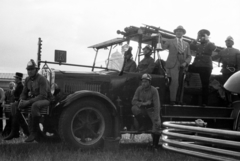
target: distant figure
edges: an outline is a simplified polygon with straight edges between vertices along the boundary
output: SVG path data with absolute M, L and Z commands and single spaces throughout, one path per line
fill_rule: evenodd
M 174 31 L 176 38 L 166 41 L 165 44 L 162 45 L 163 50 L 167 49 L 169 50 L 169 54 L 167 59 L 166 62 L 166 66 L 165 66 L 167 74 L 171 79 L 170 86 L 170 100 L 172 105 L 177 104 L 176 100 L 177 92 L 179 84 L 179 75 L 180 69 L 185 71 L 188 65 L 191 61 L 191 54 L 189 44 L 183 40 L 183 35 L 187 34 L 186 33 L 186 31 L 182 26 L 178 26 Z
M 14 82 L 10 82 L 9 84 L 9 88 L 5 93 L 5 104 L 10 104 L 15 102 L 14 93 L 15 88 L 15 84 Z M 5 113 L 6 118 L 9 118 L 6 120 L 6 124 L 3 130 L 2 135 L 3 137 L 4 135 L 4 137 L 9 135 L 11 131 L 11 119 L 12 121 L 11 114 L 9 113 Z
M 14 93 L 15 87 L 15 83 L 14 82 L 10 82 L 9 84 L 9 88 L 5 93 L 5 104 L 9 104 L 14 102 L 15 100 Z
M 201 81 L 202 85 L 202 106 L 206 106 L 208 103 L 209 86 L 210 78 L 212 70 L 212 53 L 216 48 L 215 44 L 210 42 L 209 39 L 210 32 L 208 30 L 204 29 L 203 29 L 198 32 L 198 36 L 196 41 L 194 41 L 190 44 L 190 48 L 195 51 L 196 51 L 196 56 L 193 63 L 189 66 L 188 71 L 194 73 L 198 73 L 200 76 Z M 201 44 L 197 44 L 197 39 L 200 43 Z
M 2 119 L 3 115 L 3 109 L 2 105 L 4 105 L 5 95 L 4 91 L 1 87 L 0 89 L 0 116 Z M 1 118 L 0 120 L 0 134 L 2 132 L 3 128 L 3 122 Z
M 143 74 L 141 80 L 142 80 L 141 85 L 137 89 L 132 100 L 132 111 L 139 125 L 138 130 L 142 131 L 146 130 L 146 123 L 145 116 L 151 117 L 150 118 L 153 125 L 152 127 L 153 137 L 153 146 L 156 147 L 158 146 L 161 130 L 160 107 L 161 109 L 160 102 L 158 91 L 155 87 L 151 86 L 151 82 L 152 78 L 150 74 Z
M 15 77 L 14 75 L 16 86 L 16 88 L 14 92 L 15 101 L 19 101 L 19 99 L 23 89 L 23 85 L 22 81 L 23 75 L 22 73 L 16 72 Z
M 145 73 L 152 74 L 153 71 L 155 66 L 154 61 L 155 60 L 151 57 L 152 51 L 152 47 L 149 45 L 145 46 L 143 49 L 144 59 L 143 59 L 140 61 L 138 66 L 137 69 L 138 72 L 143 74 Z
M 132 47 L 127 48 L 129 49 L 124 53 L 124 57 L 125 61 L 124 59 L 125 62 L 123 71 L 126 72 L 136 72 L 136 64 L 134 60 L 132 60 L 132 54 L 131 50 L 132 52 Z
M 3 139 L 6 140 L 10 140 L 14 138 L 18 138 L 20 136 L 19 131 L 21 126 L 22 129 L 24 134 L 27 136 L 29 135 L 29 132 L 28 127 L 23 117 L 20 113 L 16 112 L 16 108 L 19 102 L 19 98 L 23 90 L 23 85 L 22 81 L 23 75 L 22 73 L 16 72 L 15 77 L 14 75 L 16 86 L 14 92 L 13 90 L 13 95 L 14 99 L 11 106 L 11 116 L 9 117 L 11 120 L 11 124 L 8 124 L 5 126 L 9 127 L 10 131 L 10 133 Z

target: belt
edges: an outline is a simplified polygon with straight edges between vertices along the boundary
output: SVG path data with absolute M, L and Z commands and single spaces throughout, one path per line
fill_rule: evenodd
M 207 57 L 211 57 L 211 55 L 207 55 L 207 53 L 205 56 L 205 53 L 200 53 L 202 54 L 198 53 L 197 52 L 196 56 L 202 56 Z
M 235 72 L 236 70 L 236 68 L 235 67 L 227 66 L 226 69 L 227 69 L 231 72 Z
M 184 55 L 184 53 L 182 53 L 178 52 L 179 55 Z

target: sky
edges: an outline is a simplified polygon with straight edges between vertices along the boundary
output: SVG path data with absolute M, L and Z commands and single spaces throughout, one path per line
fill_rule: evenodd
M 0 0 L 0 7 L 0 73 L 12 73 L 19 72 L 26 73 L 26 65 L 30 59 L 36 60 L 37 54 L 37 44 L 39 36 L 42 40 L 42 60 L 54 61 L 54 50 L 63 50 L 67 51 L 67 62 L 73 64 L 92 65 L 96 51 L 88 47 L 95 44 L 121 36 L 116 33 L 117 30 L 124 30 L 125 27 L 131 26 L 135 26 L 139 27 L 143 24 L 149 24 L 166 30 L 173 31 L 177 26 L 182 25 L 187 31 L 186 36 L 197 38 L 197 32 L 201 29 L 207 29 L 211 32 L 210 41 L 215 43 L 218 46 L 225 47 L 225 39 L 230 35 L 234 38 L 235 48 L 240 49 L 240 0 L 117 0 L 23 0 Z M 96 62 L 103 62 L 107 58 L 107 54 L 100 53 Z M 72 69 L 65 66 L 57 67 L 53 66 L 53 68 L 68 70 Z M 76 70 L 91 70 L 82 68 Z

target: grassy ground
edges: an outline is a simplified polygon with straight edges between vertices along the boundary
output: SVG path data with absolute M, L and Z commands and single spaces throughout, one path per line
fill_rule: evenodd
M 146 161 L 150 161 L 154 160 L 163 161 L 203 161 L 203 159 L 196 158 L 176 153 L 171 152 L 160 148 L 158 152 L 154 152 L 148 149 L 151 139 L 150 135 L 141 135 L 135 136 L 134 140 L 130 139 L 128 135 L 124 135 L 120 142 L 121 142 L 120 146 L 118 151 L 107 151 L 102 149 L 89 151 L 83 151 L 74 149 L 65 145 L 61 143 L 49 144 L 51 143 L 31 143 L 27 144 L 23 142 L 25 138 L 14 139 L 10 141 L 5 141 L 0 138 L 0 160 L 3 161 L 56 161 L 86 161 Z

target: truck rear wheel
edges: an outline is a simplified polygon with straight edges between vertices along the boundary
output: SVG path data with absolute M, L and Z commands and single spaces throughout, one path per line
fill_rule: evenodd
M 110 113 L 104 105 L 100 102 L 95 100 L 90 99 L 88 100 L 81 100 L 69 106 L 61 115 L 59 122 L 59 133 L 62 140 L 66 143 L 78 148 L 85 149 L 93 149 L 99 147 L 103 142 L 102 136 L 108 136 L 111 134 L 112 126 L 112 122 Z

